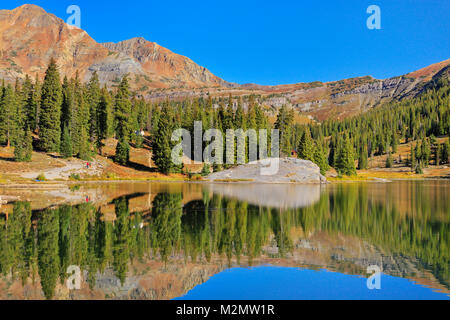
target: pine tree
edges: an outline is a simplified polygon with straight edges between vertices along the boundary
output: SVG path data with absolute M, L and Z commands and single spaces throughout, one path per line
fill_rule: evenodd
M 72 117 L 74 116 L 74 107 L 75 103 L 74 98 L 74 92 L 73 83 L 69 82 L 68 78 L 64 77 L 62 88 L 62 94 L 61 119 L 61 124 L 62 128 L 69 127 L 72 121 Z
M 298 156 L 300 159 L 313 161 L 315 157 L 313 156 L 315 155 L 314 148 L 314 143 L 312 139 L 310 130 L 307 126 L 304 132 L 299 144 L 298 149 Z M 317 143 L 316 146 L 317 148 Z
M 115 162 L 116 162 L 121 165 L 127 165 L 129 161 L 130 153 L 130 146 L 127 137 L 120 137 L 116 148 Z
M 115 101 L 115 112 L 117 123 L 117 138 L 126 138 L 129 142 L 131 130 L 130 122 L 131 120 L 131 103 L 129 99 L 130 94 L 128 80 L 126 75 L 122 80 L 119 86 Z
M 391 145 L 392 149 L 392 151 L 394 154 L 397 153 L 398 149 L 398 136 L 396 131 L 394 130 L 393 132 Z
M 414 172 L 417 164 L 416 153 L 413 145 L 411 142 L 411 148 L 410 152 L 411 154 L 411 158 L 410 163 L 412 172 L 413 170 Z
M 45 79 L 42 88 L 41 105 L 41 109 L 39 123 L 40 131 L 39 135 L 40 141 L 40 147 L 42 151 L 49 152 L 59 152 L 60 145 L 61 131 L 60 123 L 61 118 L 62 91 L 59 74 L 55 60 L 52 59 L 46 72 Z
M 101 154 L 103 144 L 103 140 L 113 136 L 114 134 L 114 118 L 113 107 L 110 95 L 107 89 L 103 88 L 101 91 L 100 100 L 98 107 L 98 127 L 97 146 Z
M 7 86 L 2 88 L 2 91 L 0 103 L 0 143 L 6 143 L 8 148 L 14 142 L 17 134 L 18 128 L 16 119 L 17 113 L 17 105 L 16 100 L 13 89 L 10 84 Z
M 41 85 L 38 77 L 36 74 L 36 79 L 33 85 L 32 90 L 28 97 L 27 104 L 27 117 L 29 126 L 32 131 L 36 131 L 38 128 L 41 98 Z
M 359 156 L 358 161 L 358 169 L 360 170 L 364 170 L 368 168 L 368 150 L 367 145 L 366 143 L 362 143 L 362 145 L 360 148 Z
M 89 121 L 89 129 L 88 131 L 91 143 L 92 142 L 94 143 L 98 150 L 102 147 L 101 142 L 102 139 L 100 130 L 100 116 L 99 107 L 101 100 L 101 92 L 99 80 L 98 76 L 96 72 L 94 72 L 87 86 L 87 103 L 89 107 L 90 120 Z
M 327 159 L 326 155 L 322 146 L 322 143 L 319 142 L 315 144 L 315 146 L 312 161 L 319 166 L 322 175 L 326 175 L 327 172 L 329 168 Z
M 286 156 L 291 155 L 292 150 L 291 139 L 292 129 L 294 118 L 293 110 L 290 110 L 284 105 L 280 108 L 275 125 L 275 129 L 278 129 L 280 132 L 280 145 L 281 153 Z
M 31 162 L 32 158 L 33 146 L 33 141 L 31 132 L 28 128 L 25 130 L 19 130 L 15 149 L 14 151 L 15 161 L 20 162 Z
M 442 150 L 442 154 L 441 159 L 442 164 L 448 164 L 449 162 L 450 143 L 448 140 L 447 142 L 443 144 Z
M 78 158 L 79 158 L 86 161 L 90 161 L 91 159 L 91 148 L 89 140 L 89 137 L 86 128 L 83 127 L 81 130 L 81 141 L 80 148 L 78 154 Z
M 441 164 L 442 147 L 442 145 L 438 143 L 435 149 L 435 165 L 438 166 Z
M 117 123 L 117 137 L 119 141 L 116 148 L 116 154 L 115 161 L 121 164 L 127 163 L 130 157 L 129 155 L 130 145 L 129 147 L 130 135 L 130 127 L 131 107 L 131 103 L 129 100 L 129 86 L 127 76 L 125 76 L 122 80 L 117 93 L 116 98 L 116 103 L 115 107 Z
M 73 156 L 73 152 L 71 136 L 69 132 L 68 126 L 65 126 L 63 130 L 63 135 L 61 145 L 61 155 L 65 158 L 69 158 Z
M 386 168 L 392 168 L 393 166 L 393 160 L 391 152 L 390 153 L 389 151 L 388 156 L 386 160 Z
M 171 121 L 172 118 L 167 106 L 165 105 L 162 110 L 162 111 L 158 126 L 158 130 L 153 138 L 152 147 L 153 155 L 152 153 L 152 158 L 155 164 L 160 172 L 166 174 L 173 173 L 179 171 L 180 167 L 175 165 L 172 160 L 172 148 L 174 147 L 174 143 L 171 140 L 173 127 Z
M 348 135 L 346 135 L 342 145 L 340 145 L 336 163 L 336 169 L 339 173 L 344 175 L 351 176 L 356 175 L 356 172 L 354 156 L 353 145 Z

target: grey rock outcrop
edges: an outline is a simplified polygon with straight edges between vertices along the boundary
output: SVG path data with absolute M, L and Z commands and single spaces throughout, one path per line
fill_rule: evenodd
M 206 180 L 213 182 L 234 181 L 245 181 L 257 183 L 270 183 L 275 184 L 280 183 L 317 184 L 327 183 L 327 179 L 320 173 L 320 168 L 312 162 L 293 158 L 272 158 L 270 159 L 262 160 L 239 166 L 225 171 L 214 173 L 207 177 Z M 272 170 L 268 170 L 269 167 L 274 168 L 273 173 L 275 174 L 267 174 L 269 171 L 272 172 Z

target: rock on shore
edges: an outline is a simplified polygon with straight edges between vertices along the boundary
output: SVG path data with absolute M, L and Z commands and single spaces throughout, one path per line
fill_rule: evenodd
M 316 184 L 327 183 L 326 179 L 320 172 L 320 168 L 312 162 L 293 158 L 284 158 L 280 159 L 273 159 L 261 160 L 220 172 L 214 173 L 207 177 L 206 180 L 213 182 L 221 182 L 246 181 L 258 183 L 288 183 L 311 184 Z M 263 175 L 262 170 L 269 167 L 269 165 L 276 168 L 276 161 L 279 161 L 279 168 L 276 174 L 272 175 Z

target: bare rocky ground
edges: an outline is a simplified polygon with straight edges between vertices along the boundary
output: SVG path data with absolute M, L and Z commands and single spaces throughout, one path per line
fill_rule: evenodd
M 88 169 L 87 164 L 89 162 L 76 159 L 72 159 L 67 161 L 60 161 L 63 166 L 62 167 L 50 168 L 41 172 L 27 172 L 20 175 L 22 178 L 31 179 L 35 179 L 40 173 L 44 174 L 45 178 L 49 180 L 69 180 L 72 175 L 76 174 L 83 177 L 92 177 L 99 176 L 103 173 L 103 169 L 106 165 L 104 161 L 98 160 L 90 161 L 89 163 L 90 165 Z
M 212 182 L 223 182 L 244 181 L 258 183 L 288 183 L 311 184 L 318 184 L 327 183 L 326 179 L 320 172 L 320 168 L 312 162 L 293 158 L 273 158 L 271 159 L 261 160 L 220 172 L 214 173 L 205 179 Z M 274 170 L 268 169 L 270 168 L 274 168 Z

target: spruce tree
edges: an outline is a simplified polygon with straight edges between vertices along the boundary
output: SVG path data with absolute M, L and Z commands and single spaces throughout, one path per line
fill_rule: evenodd
M 33 85 L 32 90 L 29 95 L 27 101 L 27 120 L 31 131 L 36 131 L 38 128 L 39 117 L 41 98 L 41 85 L 38 77 L 36 74 L 36 79 Z
M 368 150 L 367 145 L 366 143 L 362 143 L 362 145 L 360 148 L 360 150 L 358 160 L 358 169 L 360 170 L 364 170 L 368 168 Z
M 298 156 L 300 159 L 313 161 L 315 157 L 314 158 L 315 153 L 314 148 L 314 143 L 312 139 L 310 130 L 307 126 L 303 134 L 298 147 Z
M 442 150 L 442 154 L 441 159 L 442 164 L 448 164 L 449 162 L 450 144 L 450 143 L 448 140 L 447 142 L 443 144 Z
M 112 103 L 111 98 L 107 89 L 103 88 L 101 91 L 100 99 L 97 112 L 98 114 L 98 124 L 97 147 L 102 154 L 103 140 L 113 136 L 114 134 L 114 120 L 113 107 Z
M 61 145 L 61 155 L 65 158 L 69 158 L 73 156 L 73 149 L 72 145 L 71 136 L 69 132 L 68 126 L 65 126 L 63 130 L 63 135 Z
M 31 131 L 27 128 L 24 130 L 19 130 L 18 136 L 17 137 L 16 146 L 14 151 L 15 161 L 20 162 L 31 162 L 32 158 L 33 147 L 32 143 L 33 143 Z
M 329 167 L 326 155 L 321 143 L 319 142 L 315 144 L 315 146 L 312 161 L 319 166 L 322 175 L 326 175 L 327 171 L 328 171 Z
M 129 161 L 130 153 L 130 146 L 127 137 L 120 137 L 116 148 L 115 161 L 116 162 L 121 165 L 127 165 Z
M 393 166 L 393 160 L 391 152 L 390 153 L 389 151 L 388 156 L 386 160 L 386 168 L 392 168 Z
M 115 111 L 117 123 L 117 138 L 126 138 L 129 142 L 131 130 L 130 122 L 131 120 L 131 103 L 129 99 L 130 94 L 128 80 L 126 75 L 122 80 L 119 86 L 115 101 Z
M 172 161 L 172 148 L 174 147 L 174 143 L 171 140 L 173 127 L 171 121 L 171 116 L 167 106 L 164 106 L 161 115 L 158 126 L 158 130 L 153 138 L 152 147 L 152 159 L 160 172 L 166 174 L 173 173 L 179 171 L 180 167 L 175 165 Z
M 129 86 L 127 76 L 125 76 L 122 80 L 117 93 L 115 105 L 117 125 L 117 137 L 119 141 L 116 148 L 116 154 L 115 161 L 121 164 L 125 164 L 130 158 L 129 154 L 130 146 L 129 148 L 130 134 L 131 101 L 130 103 L 129 98 Z
M 86 161 L 90 161 L 91 159 L 91 148 L 87 131 L 87 129 L 83 127 L 81 130 L 81 142 L 78 154 L 78 158 L 79 158 Z
M 3 85 L 0 103 L 0 143 L 6 143 L 8 148 L 15 140 L 18 131 L 18 127 L 16 119 L 17 115 L 17 107 L 16 98 L 13 89 L 10 84 L 5 87 Z
M 61 129 L 60 125 L 61 117 L 62 91 L 58 69 L 55 60 L 52 59 L 46 72 L 45 79 L 42 88 L 39 125 L 40 130 L 39 134 L 41 150 L 45 152 L 59 152 L 60 150 Z
M 100 112 L 99 107 L 101 100 L 101 92 L 99 80 L 98 76 L 96 72 L 94 72 L 87 86 L 87 103 L 89 107 L 89 112 L 90 116 L 89 123 L 89 128 L 88 132 L 91 142 L 95 143 L 96 148 L 99 149 L 102 147 L 101 143 L 102 139 L 100 130 Z
M 336 165 L 336 169 L 339 173 L 344 175 L 351 176 L 356 175 L 356 172 L 354 156 L 353 145 L 348 135 L 346 135 L 344 139 L 343 143 L 340 147 L 337 158 Z

